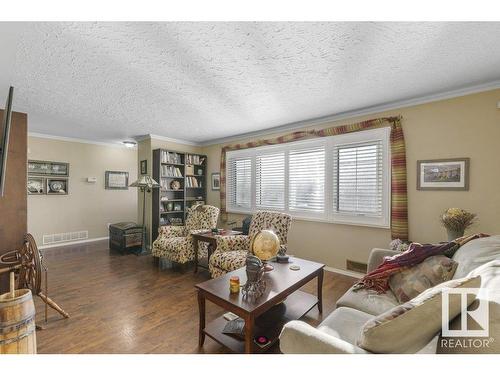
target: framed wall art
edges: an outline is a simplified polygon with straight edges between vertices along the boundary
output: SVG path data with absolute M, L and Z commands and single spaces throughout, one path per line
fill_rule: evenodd
M 34 160 L 28 160 L 28 175 L 41 175 L 64 176 L 69 176 L 69 163 L 61 162 L 44 161 Z
M 211 183 L 212 189 L 213 191 L 218 190 L 220 190 L 220 173 L 212 173 L 211 176 Z
M 47 195 L 67 195 L 68 193 L 68 179 L 64 178 L 47 178 L 46 181 L 46 187 Z
M 128 185 L 129 173 L 120 171 L 105 171 L 105 189 L 116 190 L 128 190 Z
M 470 158 L 454 158 L 452 159 L 422 160 L 417 161 L 417 190 L 469 190 L 469 172 Z
M 143 175 L 147 174 L 147 160 L 143 160 L 141 161 L 140 162 L 140 171 L 141 175 Z
M 46 188 L 45 183 L 45 179 L 42 177 L 33 176 L 29 176 L 27 182 L 27 191 L 28 195 L 41 195 L 45 194 Z

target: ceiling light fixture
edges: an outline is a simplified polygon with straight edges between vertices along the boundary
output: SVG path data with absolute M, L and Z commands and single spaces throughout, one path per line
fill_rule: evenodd
M 122 143 L 126 146 L 124 147 L 131 148 L 132 148 L 136 146 L 136 142 L 130 141 L 123 141 Z

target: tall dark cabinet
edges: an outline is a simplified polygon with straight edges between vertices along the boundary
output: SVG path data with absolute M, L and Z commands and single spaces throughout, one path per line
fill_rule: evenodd
M 161 189 L 153 189 L 152 212 L 152 240 L 154 241 L 158 234 L 158 227 L 165 225 L 184 225 L 187 209 L 194 204 L 199 203 L 205 204 L 207 191 L 207 156 L 198 154 L 179 152 L 171 150 L 161 149 L 155 149 L 153 152 L 153 178 L 160 183 Z

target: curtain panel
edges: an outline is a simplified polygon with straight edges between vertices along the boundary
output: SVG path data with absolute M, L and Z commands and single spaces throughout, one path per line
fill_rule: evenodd
M 356 123 L 332 127 L 316 130 L 315 129 L 302 131 L 293 132 L 279 137 L 258 140 L 251 142 L 224 146 L 221 153 L 220 174 L 221 183 L 220 190 L 220 204 L 223 220 L 227 221 L 226 200 L 226 152 L 231 151 L 245 149 L 267 145 L 273 145 L 291 142 L 307 138 L 322 137 L 338 135 L 383 127 L 391 127 L 390 139 L 391 151 L 391 237 L 394 239 L 408 240 L 408 217 L 406 155 L 403 131 L 401 124 L 401 116 L 396 117 L 388 117 L 373 119 Z

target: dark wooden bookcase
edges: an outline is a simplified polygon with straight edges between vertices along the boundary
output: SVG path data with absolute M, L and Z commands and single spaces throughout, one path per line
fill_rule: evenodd
M 152 212 L 152 240 L 154 241 L 158 234 L 158 227 L 165 225 L 184 225 L 187 209 L 198 202 L 206 204 L 207 186 L 207 156 L 193 153 L 178 152 L 173 150 L 159 149 L 153 150 L 153 178 L 161 185 L 161 189 L 153 189 Z M 180 187 L 176 190 L 172 185 L 176 183 L 180 183 Z

